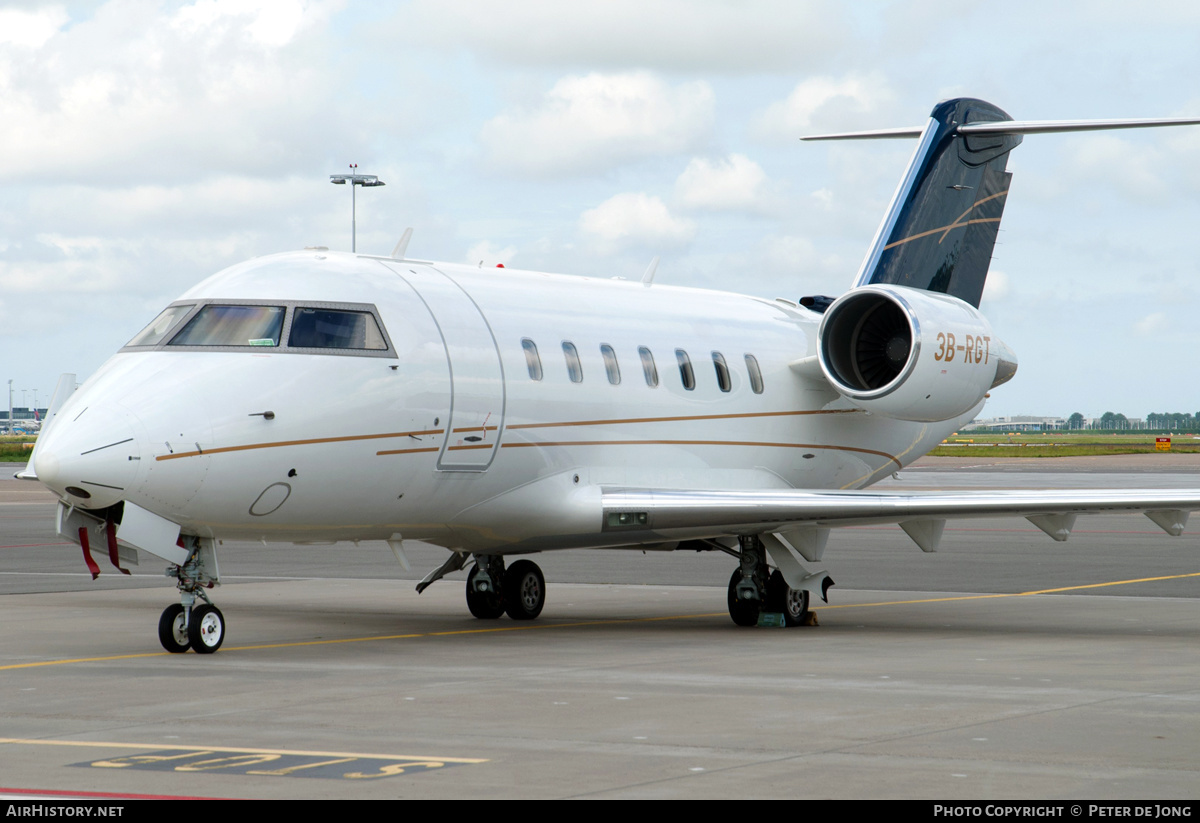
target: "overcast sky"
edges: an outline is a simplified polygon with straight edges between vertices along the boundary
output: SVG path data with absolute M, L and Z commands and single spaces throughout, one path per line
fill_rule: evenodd
M 0 378 L 45 405 L 60 372 L 88 375 L 169 302 L 206 275 L 250 257 L 312 245 L 350 248 L 349 191 L 327 181 L 353 161 L 388 185 L 358 192 L 359 251 L 388 254 L 406 226 L 415 227 L 410 256 L 579 274 L 639 277 L 653 255 L 662 256 L 656 282 L 740 291 L 766 297 L 840 293 L 849 285 L 913 148 L 907 141 L 802 145 L 805 132 L 920 125 L 938 99 L 964 95 L 986 98 L 1019 119 L 1200 116 L 1200 4 L 1189 2 L 880 2 L 647 0 L 363 3 L 290 0 L 236 0 L 7 3 L 0 3 Z M 1200 133 L 1198 128 L 1027 137 L 1008 162 L 1014 179 L 982 309 L 1022 362 L 1015 380 L 995 392 L 983 415 L 1200 411 Z

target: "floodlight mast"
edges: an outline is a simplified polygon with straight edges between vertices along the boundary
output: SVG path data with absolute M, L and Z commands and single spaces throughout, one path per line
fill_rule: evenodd
M 376 175 L 357 174 L 358 163 L 350 163 L 351 174 L 330 175 L 330 181 L 334 184 L 344 185 L 348 182 L 351 183 L 352 197 L 352 252 L 356 252 L 356 208 L 355 187 L 359 186 L 370 187 L 385 186 L 384 182 L 379 180 Z

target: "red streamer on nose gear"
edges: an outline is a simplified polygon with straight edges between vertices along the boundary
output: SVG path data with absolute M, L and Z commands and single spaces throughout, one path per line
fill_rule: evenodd
M 91 574 L 93 580 L 97 579 L 100 574 L 100 569 L 92 557 L 90 551 L 90 543 L 87 527 L 80 527 L 78 531 L 85 562 Z
M 109 558 L 112 565 L 125 575 L 131 575 L 130 571 L 120 565 L 120 561 L 116 533 L 116 527 L 114 521 L 110 519 L 106 521 L 106 533 Z

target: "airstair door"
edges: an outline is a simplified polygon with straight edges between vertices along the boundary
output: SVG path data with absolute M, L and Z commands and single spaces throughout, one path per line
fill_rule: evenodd
M 484 471 L 490 466 L 495 456 L 503 430 L 505 391 L 502 366 L 496 342 L 490 327 L 476 303 L 454 280 L 430 266 L 405 262 L 398 264 L 387 264 L 416 291 L 431 312 L 444 342 L 451 376 L 451 405 L 446 427 L 446 434 L 437 464 L 441 471 Z

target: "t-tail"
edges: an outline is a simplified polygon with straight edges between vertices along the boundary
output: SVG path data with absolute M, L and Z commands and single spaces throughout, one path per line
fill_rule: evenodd
M 1199 119 L 1016 122 L 995 105 L 976 99 L 960 98 L 938 103 L 924 127 L 831 135 L 805 139 L 921 138 L 852 287 L 839 298 L 805 297 L 800 303 L 822 313 L 816 354 L 794 361 L 796 371 L 812 380 L 821 377 L 853 406 L 886 417 L 920 422 L 957 421 L 977 413 L 989 390 L 1011 379 L 1017 368 L 1016 356 L 998 337 L 978 310 L 1012 177 L 1006 170 L 1008 153 L 1028 134 L 1200 123 Z
M 1006 112 L 991 103 L 971 98 L 957 98 L 938 103 L 923 127 L 812 136 L 804 140 L 865 139 L 920 137 L 918 145 L 855 280 L 854 287 L 871 284 L 903 286 L 951 295 L 975 307 L 979 306 L 1012 176 L 1006 169 L 1008 155 L 1027 134 L 1199 124 L 1200 119 L 1138 119 L 1070 121 L 1014 121 Z

